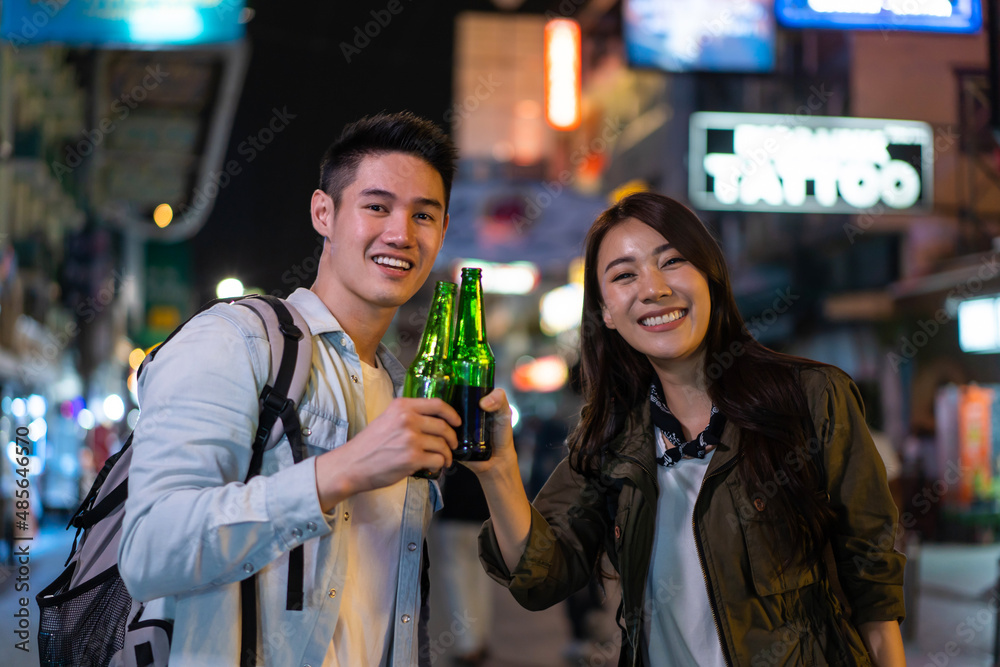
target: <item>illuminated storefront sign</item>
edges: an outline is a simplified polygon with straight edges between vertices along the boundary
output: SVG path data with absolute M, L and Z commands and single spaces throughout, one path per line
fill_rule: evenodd
M 42 3 L 35 0 L 4 0 L 0 14 L 0 37 L 17 47 L 30 43 L 53 42 L 82 45 L 121 46 L 151 46 L 168 45 L 179 46 L 232 41 L 243 37 L 246 28 L 239 20 L 246 0 L 119 0 L 115 3 L 92 0 L 48 0 Z
M 907 30 L 939 32 L 973 33 L 980 30 L 982 22 L 981 4 L 979 0 L 775 0 L 775 10 L 779 21 L 789 28 L 804 28 L 894 30 Z
M 754 210 L 799 212 L 854 213 L 878 208 L 890 213 L 930 209 L 933 202 L 933 133 L 929 124 L 913 121 L 830 117 L 700 112 L 690 116 L 689 195 L 694 207 L 706 210 Z

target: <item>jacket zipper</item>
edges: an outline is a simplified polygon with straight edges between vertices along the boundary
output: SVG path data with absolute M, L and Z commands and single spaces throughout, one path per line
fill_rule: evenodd
M 720 627 L 716 602 L 706 569 L 703 549 L 697 528 L 696 511 L 692 516 L 692 526 L 700 564 L 704 579 L 716 630 L 719 637 L 724 659 L 727 666 L 731 667 L 733 663 L 729 653 L 728 646 Z M 739 457 L 736 457 L 719 468 L 703 479 L 702 485 L 698 495 L 699 499 L 706 480 L 729 469 L 735 465 Z
M 638 625 L 641 621 L 641 617 L 633 622 L 633 627 L 628 630 L 628 636 L 632 651 L 633 657 L 631 663 L 632 667 L 638 666 Z M 655 486 L 657 483 L 655 475 L 647 468 L 643 462 L 632 456 L 618 454 L 618 458 L 632 462 L 638 466 L 648 476 Z

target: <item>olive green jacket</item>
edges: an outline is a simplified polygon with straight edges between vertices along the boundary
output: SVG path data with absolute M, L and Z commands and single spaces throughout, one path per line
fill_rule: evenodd
M 870 621 L 902 620 L 904 613 L 902 588 L 904 557 L 893 549 L 896 510 L 890 496 L 884 468 L 866 426 L 856 386 L 846 374 L 834 367 L 804 368 L 800 375 L 813 417 L 817 438 L 802 446 L 794 470 L 812 455 L 821 466 L 830 505 L 838 517 L 829 545 L 840 586 L 850 606 L 850 618 L 838 602 L 823 563 L 806 567 L 798 557 L 786 570 L 781 566 L 793 545 L 774 538 L 766 500 L 751 501 L 737 465 L 740 458 L 739 430 L 729 422 L 709 466 L 695 506 L 692 526 L 724 655 L 731 666 L 871 665 L 855 626 Z M 657 510 L 655 447 L 646 403 L 634 412 L 597 479 L 575 474 L 564 459 L 533 502 L 531 529 L 526 550 L 512 574 L 506 568 L 489 521 L 480 536 L 480 557 L 489 575 L 508 588 L 520 604 L 531 611 L 547 608 L 584 586 L 594 574 L 594 567 L 603 549 L 621 577 L 622 593 L 619 622 L 623 632 L 620 665 L 642 665 L 642 613 Z

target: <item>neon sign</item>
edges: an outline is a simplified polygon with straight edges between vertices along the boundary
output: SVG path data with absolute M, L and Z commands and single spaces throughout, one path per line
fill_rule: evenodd
M 974 33 L 980 30 L 982 23 L 982 8 L 979 0 L 775 0 L 775 11 L 779 21 L 788 28 L 862 29 L 889 31 L 898 30 L 964 33 Z
M 693 206 L 705 210 L 758 210 L 800 212 L 852 213 L 879 207 L 890 213 L 929 209 L 933 201 L 933 131 L 927 123 L 895 120 L 703 112 L 692 115 L 690 123 L 689 193 Z

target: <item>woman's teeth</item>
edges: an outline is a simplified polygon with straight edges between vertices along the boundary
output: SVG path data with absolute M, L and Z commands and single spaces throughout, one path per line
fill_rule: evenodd
M 644 319 L 639 322 L 645 326 L 656 326 L 674 321 L 686 315 L 687 311 L 685 308 L 681 310 L 673 311 L 665 315 Z

